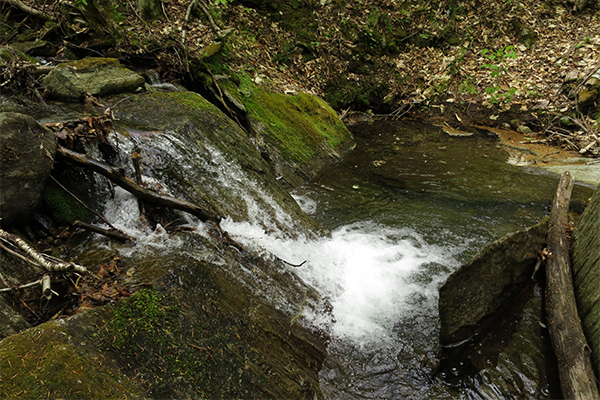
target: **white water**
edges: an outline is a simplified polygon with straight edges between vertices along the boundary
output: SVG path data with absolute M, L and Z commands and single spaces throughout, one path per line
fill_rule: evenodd
M 281 238 L 274 234 L 267 234 L 258 225 L 224 220 L 222 225 L 235 239 L 247 247 L 270 253 L 292 264 L 303 264 L 298 267 L 288 266 L 294 273 L 329 299 L 333 307 L 334 323 L 328 327 L 336 338 L 349 340 L 358 346 L 376 342 L 387 342 L 392 339 L 394 326 L 404 316 L 414 311 L 410 299 L 418 296 L 430 304 L 437 301 L 438 284 L 445 279 L 447 274 L 435 277 L 425 284 L 415 282 L 414 275 L 431 263 L 455 265 L 454 255 L 444 248 L 426 243 L 418 233 L 402 228 L 391 228 L 367 222 L 342 226 L 333 231 L 329 237 L 314 240 L 303 238 L 295 240 Z M 330 323 L 330 319 L 320 315 L 303 315 L 316 326 Z

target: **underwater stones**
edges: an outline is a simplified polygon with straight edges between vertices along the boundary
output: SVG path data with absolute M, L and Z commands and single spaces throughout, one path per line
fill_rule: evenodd
M 86 92 L 94 96 L 101 96 L 125 92 L 131 92 L 143 86 L 145 82 L 144 78 L 140 75 L 122 67 L 117 59 L 107 58 L 88 58 L 73 62 L 60 64 L 56 67 L 44 78 L 42 82 L 50 92 L 51 97 L 69 101 L 76 101 Z
M 547 219 L 530 228 L 508 235 L 484 247 L 471 262 L 463 265 L 449 277 L 440 290 L 439 309 L 441 324 L 440 341 L 443 346 L 451 347 L 467 341 L 480 332 L 486 321 L 508 301 L 518 293 L 531 278 L 538 256 L 538 251 L 543 249 L 547 233 Z
M 2 220 L 2 225 L 8 225 L 19 222 L 23 222 L 29 218 L 39 203 L 46 180 L 52 169 L 56 147 L 53 133 L 41 125 L 32 117 L 20 113 L 6 112 L 0 114 L 0 216 Z

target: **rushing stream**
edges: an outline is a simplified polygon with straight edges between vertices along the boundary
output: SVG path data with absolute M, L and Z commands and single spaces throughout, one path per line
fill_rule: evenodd
M 507 156 L 494 137 L 479 135 L 472 137 L 451 138 L 435 127 L 394 123 L 376 123 L 353 126 L 357 147 L 343 162 L 326 170 L 313 182 L 295 191 L 295 197 L 304 210 L 332 232 L 330 236 L 317 240 L 285 240 L 254 225 L 226 221 L 223 227 L 245 245 L 263 249 L 299 267 L 289 267 L 301 278 L 321 291 L 332 303 L 335 322 L 329 327 L 333 338 L 328 350 L 329 354 L 320 376 L 323 390 L 327 398 L 337 399 L 470 398 L 510 398 L 520 390 L 525 397 L 543 398 L 551 396 L 547 378 L 538 376 L 510 360 L 492 367 L 507 374 L 506 384 L 483 381 L 457 389 L 434 375 L 439 359 L 437 301 L 437 290 L 449 274 L 485 244 L 509 232 L 532 225 L 547 213 L 558 177 L 506 164 Z M 575 202 L 582 200 L 588 188 L 577 186 L 575 192 Z M 539 321 L 539 307 L 528 316 L 536 325 Z M 320 324 L 320 315 L 304 315 L 315 323 Z
M 277 208 L 260 185 L 247 178 L 240 166 L 230 161 L 226 152 L 206 145 L 202 152 L 189 143 L 180 144 L 166 129 L 161 135 L 147 135 L 130 128 L 127 138 L 119 134 L 118 145 L 120 151 L 129 153 L 139 146 L 158 167 L 162 162 L 182 165 L 183 174 L 215 177 L 221 188 L 202 184 L 202 190 L 226 190 L 242 197 L 249 214 L 245 222 L 224 218 L 221 227 L 245 247 L 268 256 L 272 254 L 290 264 L 283 267 L 317 289 L 331 304 L 331 315 L 323 315 L 310 306 L 300 305 L 302 320 L 329 332 L 331 336 L 326 360 L 320 373 L 321 389 L 327 399 L 466 399 L 553 398 L 552 367 L 547 367 L 545 353 L 527 354 L 528 349 L 540 345 L 540 334 L 519 336 L 519 340 L 526 350 L 518 357 L 481 355 L 480 371 L 455 371 L 457 380 L 445 379 L 436 373 L 440 361 L 438 309 L 438 290 L 448 276 L 486 244 L 510 232 L 535 224 L 548 212 L 559 177 L 531 168 L 516 167 L 507 163 L 508 156 L 494 137 L 483 132 L 469 137 L 450 137 L 439 128 L 403 122 L 359 123 L 351 128 L 358 145 L 339 164 L 326 168 L 311 182 L 295 190 L 293 196 L 304 211 L 316 220 L 326 233 L 319 238 L 299 236 L 296 240 L 280 233 L 277 226 L 295 226 L 293 218 Z M 180 238 L 172 238 L 161 228 L 154 231 L 140 225 L 136 199 L 119 189 L 106 208 L 106 217 L 117 227 L 141 239 L 129 252 L 183 248 Z M 541 329 L 540 288 L 537 284 L 532 290 L 532 305 L 516 316 L 523 330 L 534 333 Z M 581 205 L 591 194 L 591 188 L 576 184 L 572 203 Z M 189 159 L 202 157 L 212 161 L 193 166 Z M 145 174 L 146 183 L 169 186 Z M 194 219 L 193 225 L 203 234 L 202 224 Z M 299 305 L 294 303 L 288 310 L 297 310 Z M 130 160 L 130 154 L 123 154 L 123 160 Z M 276 305 L 282 299 L 269 299 Z

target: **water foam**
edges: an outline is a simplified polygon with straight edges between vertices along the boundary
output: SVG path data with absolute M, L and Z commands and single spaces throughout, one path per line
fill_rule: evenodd
M 288 266 L 296 275 L 328 297 L 333 307 L 334 324 L 329 327 L 334 336 L 360 344 L 390 339 L 394 325 L 415 307 L 409 300 L 417 295 L 429 302 L 437 301 L 437 286 L 446 276 L 429 280 L 427 284 L 417 283 L 413 276 L 433 263 L 448 265 L 456 263 L 443 247 L 428 244 L 416 232 L 402 228 L 398 229 L 367 222 L 343 226 L 333 231 L 329 237 L 314 240 L 302 238 L 296 240 L 280 238 L 273 234 L 268 234 L 256 224 L 238 223 L 226 219 L 222 224 L 224 229 L 246 246 L 268 252 L 292 264 L 300 264 L 307 261 L 299 267 Z M 321 315 L 304 315 L 314 323 L 319 324 Z

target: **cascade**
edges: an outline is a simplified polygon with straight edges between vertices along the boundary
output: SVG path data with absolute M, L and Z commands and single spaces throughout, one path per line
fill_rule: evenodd
M 375 155 L 357 150 L 345 161 L 322 174 L 316 181 L 294 191 L 293 196 L 304 212 L 314 217 L 329 232 L 318 237 L 303 230 L 293 237 L 288 232 L 294 230 L 295 219 L 275 201 L 267 190 L 251 178 L 241 166 L 227 157 L 223 151 L 204 143 L 211 160 L 180 143 L 167 132 L 142 144 L 141 136 L 131 131 L 129 137 L 119 137 L 119 149 L 126 153 L 138 146 L 152 144 L 160 162 L 171 158 L 191 173 L 190 157 L 203 157 L 202 168 L 224 189 L 235 193 L 241 200 L 248 214 L 244 221 L 225 216 L 220 226 L 246 248 L 266 258 L 283 260 L 282 269 L 315 288 L 332 306 L 326 313 L 314 304 L 289 304 L 279 288 L 264 289 L 277 283 L 257 283 L 256 290 L 265 293 L 278 308 L 297 315 L 300 323 L 327 331 L 331 337 L 327 358 L 320 374 L 322 390 L 327 398 L 453 398 L 458 392 L 434 377 L 439 355 L 437 308 L 437 291 L 448 275 L 485 243 L 517 227 L 523 227 L 535 222 L 545 213 L 545 200 L 521 202 L 498 200 L 503 194 L 481 200 L 476 192 L 469 197 L 452 187 L 442 195 L 444 187 L 430 171 L 409 170 L 418 182 L 425 181 L 429 188 L 410 191 L 372 173 Z M 151 231 L 137 223 L 137 206 L 132 196 L 118 190 L 106 213 L 110 222 L 134 236 L 145 237 L 130 250 L 142 252 L 144 247 L 178 247 L 182 244 L 168 236 L 161 227 Z M 544 179 L 533 177 L 515 183 L 516 193 Z M 206 235 L 202 222 L 188 217 L 186 224 L 197 229 L 194 234 Z M 471 399 L 488 398 L 474 383 L 467 391 Z M 169 192 L 169 184 L 144 175 L 145 181 Z M 537 395 L 533 377 L 522 374 L 519 378 L 533 388 L 527 393 Z M 502 398 L 505 392 L 488 383 L 488 392 L 496 392 L 491 398 Z M 177 152 L 186 147 L 188 158 L 183 162 Z M 485 141 L 478 145 L 486 152 L 491 151 Z M 504 368 L 518 368 L 510 364 Z

